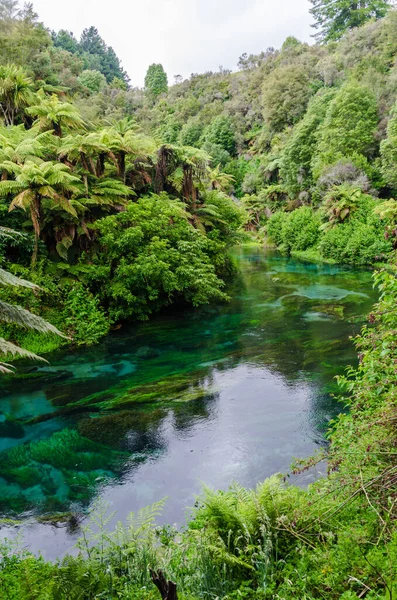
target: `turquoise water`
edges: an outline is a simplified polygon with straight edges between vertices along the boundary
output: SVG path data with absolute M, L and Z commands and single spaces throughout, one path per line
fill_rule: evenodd
M 276 472 L 286 472 L 293 457 L 306 456 L 323 444 L 326 424 L 341 409 L 331 395 L 335 390 L 334 377 L 355 361 L 355 352 L 349 337 L 357 331 L 376 299 L 370 272 L 299 262 L 262 249 L 243 248 L 235 252 L 239 272 L 229 291 L 232 299 L 229 304 L 172 312 L 146 323 L 122 328 L 94 348 L 52 355 L 49 365 L 21 365 L 15 378 L 0 379 L 0 516 L 23 521 L 21 527 L 2 528 L 2 538 L 22 530 L 26 544 L 50 557 L 61 555 L 73 545 L 81 523 L 98 498 L 111 502 L 119 520 L 131 512 L 168 495 L 163 520 L 180 523 L 203 483 L 225 489 L 233 479 L 248 487 Z M 57 527 L 42 521 L 57 522 Z

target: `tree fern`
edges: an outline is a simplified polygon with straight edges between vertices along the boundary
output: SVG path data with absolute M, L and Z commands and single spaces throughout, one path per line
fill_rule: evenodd
M 65 337 L 58 329 L 40 317 L 19 306 L 13 305 L 0 301 L 0 320 L 9 323 L 13 323 L 26 328 L 35 330 L 41 333 L 51 333 Z
M 42 318 L 17 305 L 12 305 L 4 301 L 0 300 L 0 321 L 8 323 L 13 323 L 22 327 L 44 333 L 50 333 L 58 335 L 65 338 L 66 336 L 55 327 Z M 0 337 L 0 355 L 7 355 L 18 356 L 35 360 L 40 360 L 46 362 L 43 358 Z M 40 290 L 39 286 L 26 280 L 19 278 L 0 268 L 0 285 L 7 286 L 14 286 L 23 287 L 34 290 Z M 0 227 L 0 237 L 11 238 L 19 235 L 11 229 Z M 6 362 L 0 362 L 0 373 L 11 373 L 13 367 Z

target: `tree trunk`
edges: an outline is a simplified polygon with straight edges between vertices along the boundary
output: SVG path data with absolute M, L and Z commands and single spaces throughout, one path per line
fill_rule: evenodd
M 118 166 L 118 174 L 119 176 L 122 180 L 125 185 L 126 179 L 126 169 L 125 162 L 126 156 L 125 152 L 121 151 L 120 151 L 117 156 Z
M 41 220 L 40 209 L 40 199 L 36 197 L 32 202 L 31 207 L 31 217 L 34 230 L 34 247 L 32 256 L 31 261 L 31 266 L 34 268 L 36 264 L 38 256 L 38 247 L 39 243 L 41 226 L 40 224 Z
M 160 570 L 156 572 L 150 569 L 151 578 L 155 586 L 156 586 L 160 593 L 162 600 L 177 600 L 177 587 L 175 583 L 171 581 L 167 581 L 162 571 Z
M 54 131 L 55 136 L 60 137 L 62 137 L 62 129 L 59 123 L 58 123 L 54 121 L 52 123 L 52 127 Z
M 96 165 L 96 176 L 99 178 L 103 176 L 104 175 L 105 167 L 105 159 L 106 155 L 103 152 L 99 154 Z

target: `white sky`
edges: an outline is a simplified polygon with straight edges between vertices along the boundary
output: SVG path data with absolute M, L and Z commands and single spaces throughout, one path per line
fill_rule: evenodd
M 34 0 L 34 8 L 46 26 L 54 30 L 67 29 L 79 37 L 83 28 L 94 25 L 108 45 L 113 47 L 130 77 L 132 85 L 142 86 L 148 65 L 154 62 L 161 62 L 168 74 L 169 82 L 173 84 L 173 76 L 178 74 L 188 77 L 192 74 L 211 70 L 216 72 L 221 64 L 225 68 L 235 69 L 240 55 L 244 53 L 258 53 L 270 46 L 279 47 L 288 35 L 293 35 L 302 41 L 310 41 L 312 30 L 310 26 L 309 0 L 66 0 Z

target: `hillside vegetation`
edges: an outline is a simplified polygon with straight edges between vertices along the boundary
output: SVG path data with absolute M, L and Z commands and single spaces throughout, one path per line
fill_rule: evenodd
M 241 55 L 237 72 L 224 71 L 176 79 L 170 88 L 161 64 L 149 66 L 143 90 L 129 87 L 128 78 L 112 48 L 108 47 L 94 27 L 86 29 L 78 41 L 69 31 L 47 32 L 30 5 L 20 11 L 16 2 L 1 1 L 0 106 L 4 124 L 0 132 L 0 209 L 4 226 L 17 230 L 23 236 L 3 238 L 0 250 L 3 267 L 39 285 L 43 290 L 36 293 L 8 288 L 6 298 L 48 318 L 77 344 L 97 342 L 111 327 L 127 319 L 144 319 L 173 303 L 199 304 L 227 299 L 223 283 L 232 270 L 226 249 L 246 232 L 303 258 L 366 265 L 387 261 L 397 244 L 397 205 L 395 201 L 397 147 L 395 106 L 397 86 L 397 12 L 390 10 L 386 16 L 355 29 L 347 20 L 343 36 L 322 25 L 329 42 L 310 46 L 288 37 L 280 50 L 270 48 L 256 56 Z M 26 334 L 8 324 L 2 335 L 41 353 L 65 343 L 63 339 Z M 379 13 L 360 12 L 361 21 Z

